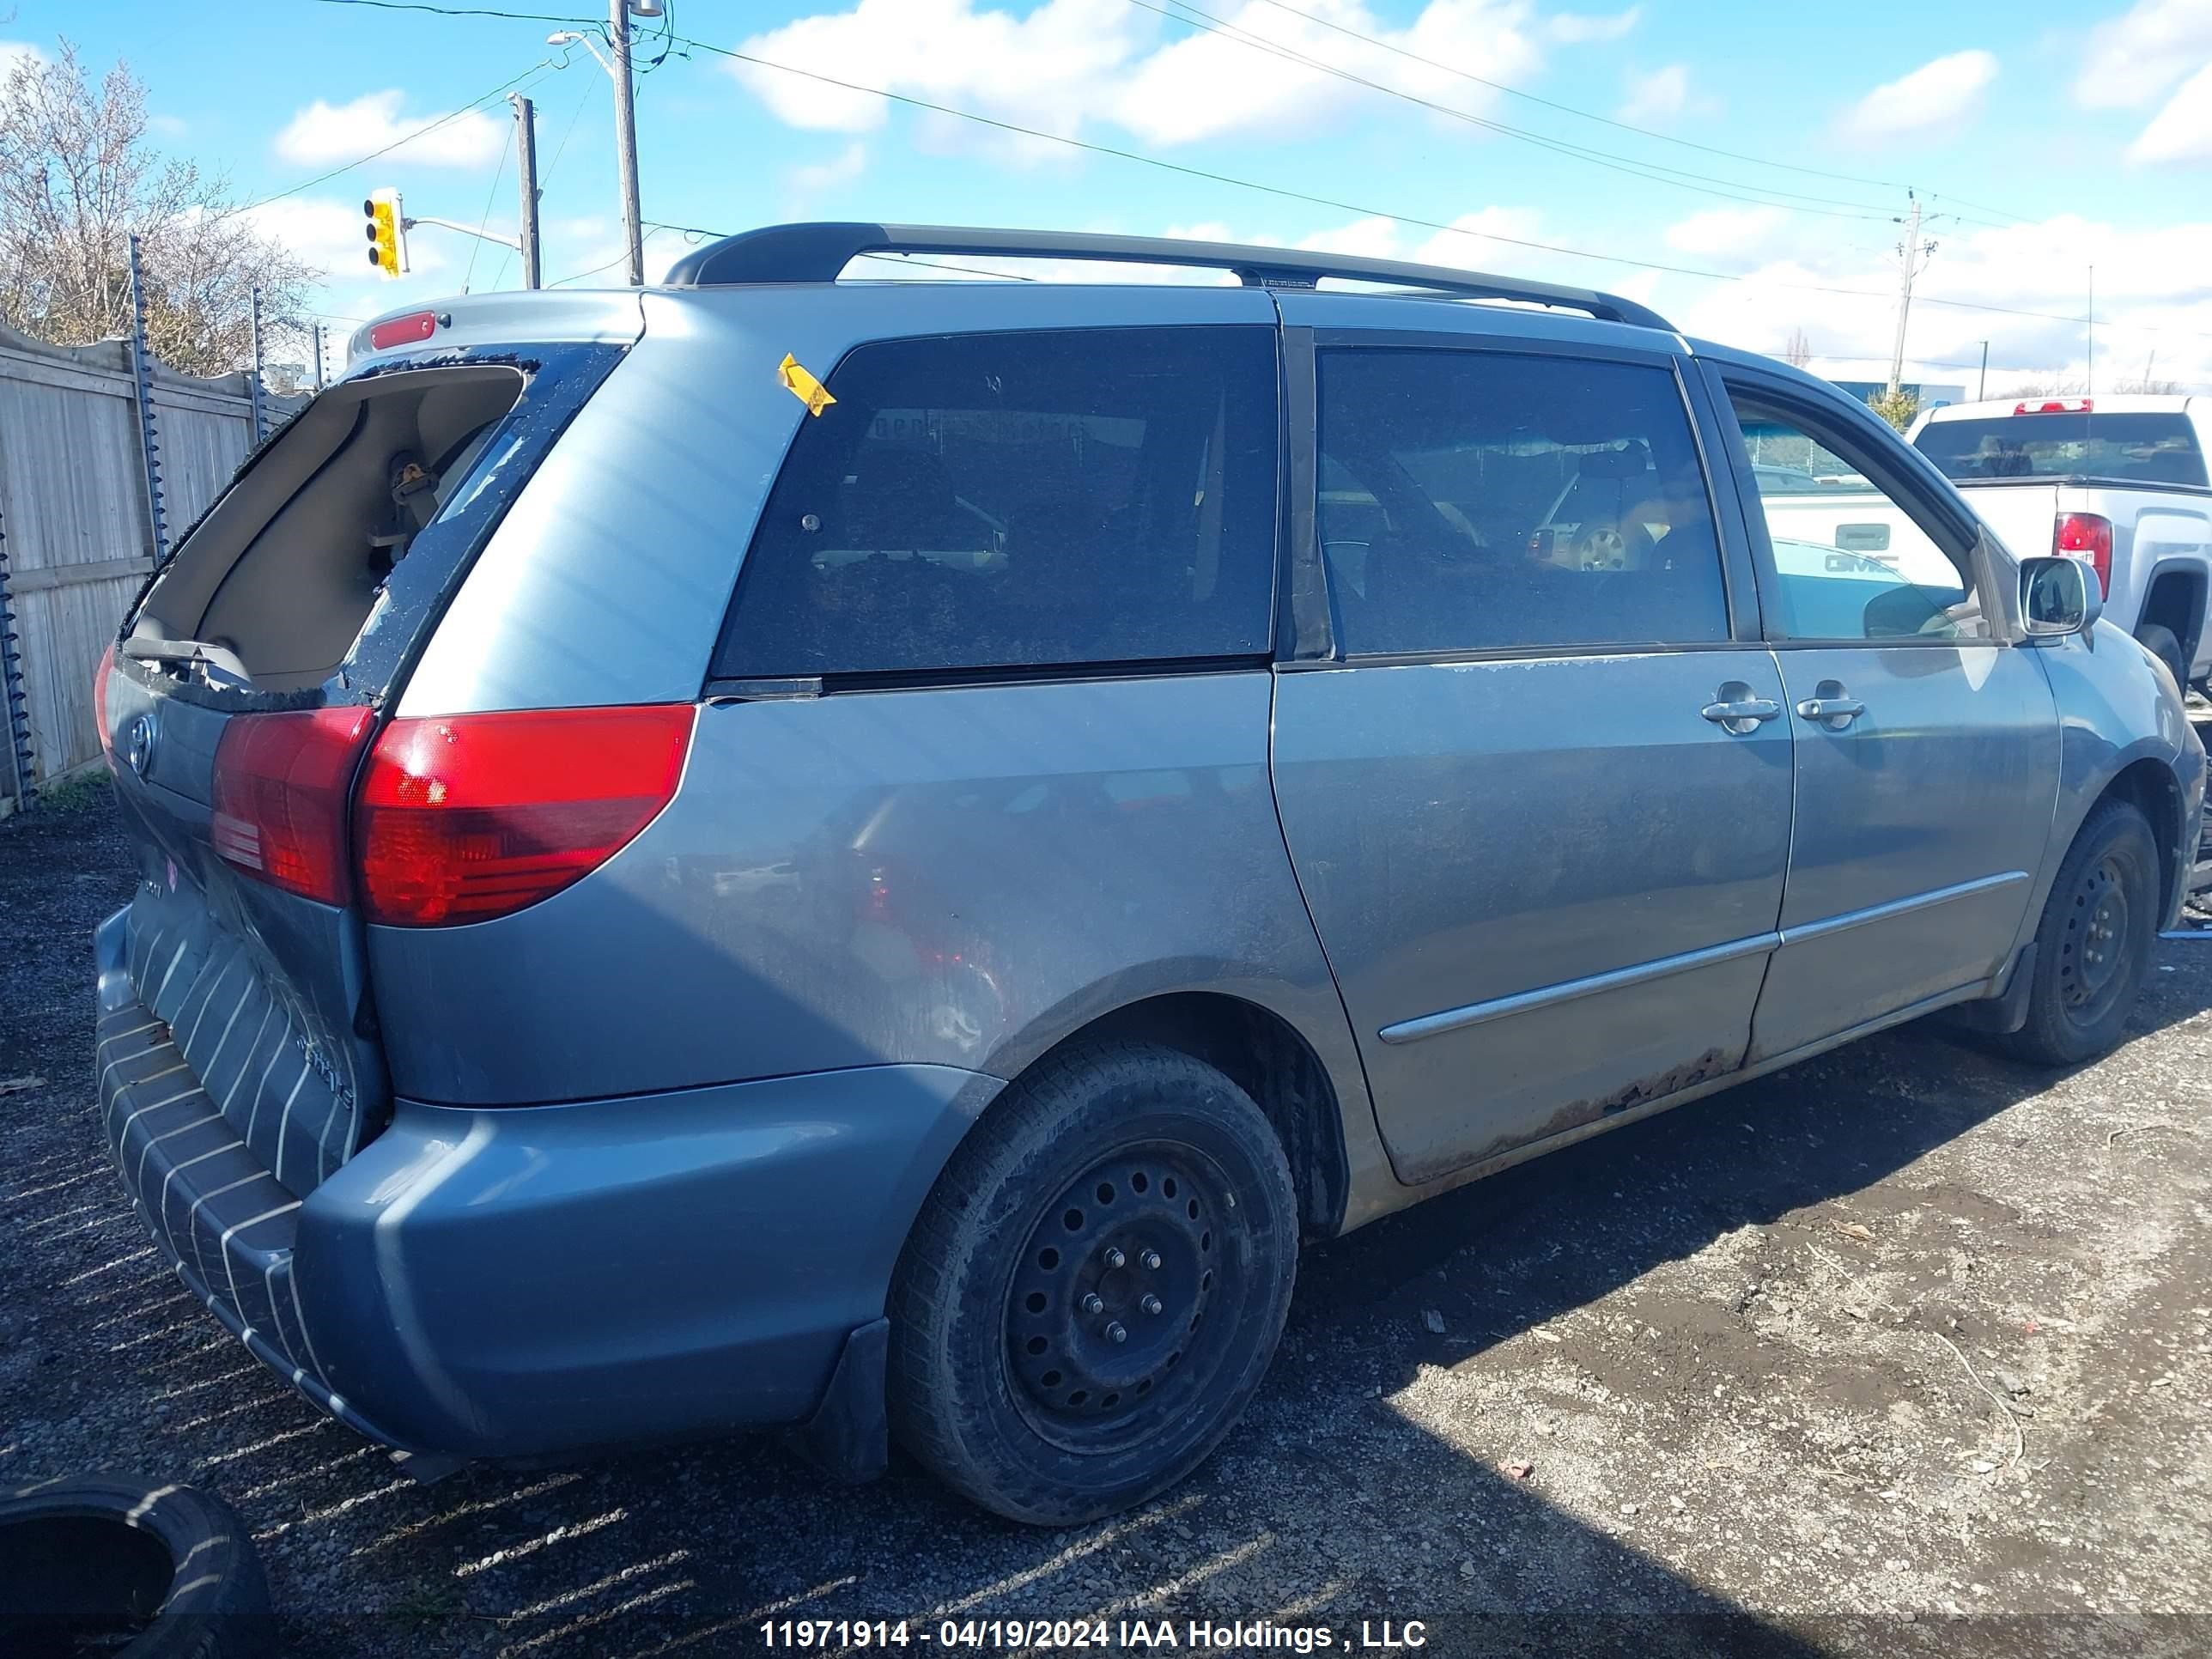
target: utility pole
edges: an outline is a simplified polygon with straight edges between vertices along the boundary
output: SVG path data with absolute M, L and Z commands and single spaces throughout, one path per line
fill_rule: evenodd
M 1923 246 L 1919 234 L 1923 210 L 1916 195 L 1909 191 L 1910 209 L 1905 236 L 1899 246 L 1902 276 L 1894 347 L 1887 388 L 1888 396 L 1893 398 L 1899 392 L 1905 355 L 1908 315 L 1915 277 L 1936 247 L 1932 240 Z
M 261 325 L 262 289 L 257 283 L 252 289 L 251 331 L 252 350 L 251 410 L 254 444 L 258 446 L 267 439 L 268 432 L 264 404 L 264 357 Z
M 520 234 L 525 289 L 534 289 L 540 288 L 539 192 L 537 178 L 533 100 L 519 94 L 510 94 L 518 128 L 517 139 L 518 173 L 520 198 Z
M 2087 267 L 2087 313 L 2086 322 L 2085 396 L 2094 396 L 2094 268 L 2092 264 Z
M 611 47 L 617 155 L 624 230 L 628 246 L 628 281 L 631 286 L 642 286 L 644 276 L 637 164 L 629 13 L 631 0 L 610 0 L 610 43 Z M 650 7 L 653 14 L 660 9 L 657 0 Z
M 325 389 L 325 369 L 322 331 L 319 321 L 312 321 L 310 325 L 310 335 L 312 365 L 312 386 L 315 393 L 319 393 Z
M 1982 349 L 1979 376 L 1977 391 L 1977 402 L 1985 398 L 1988 356 L 1990 342 L 1986 340 L 1981 343 Z

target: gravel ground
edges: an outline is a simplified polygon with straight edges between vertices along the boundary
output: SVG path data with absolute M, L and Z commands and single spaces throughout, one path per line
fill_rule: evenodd
M 1064 1534 L 1018 1529 L 963 1506 L 904 1464 L 871 1488 L 834 1490 L 769 1442 L 716 1443 L 532 1473 L 471 1469 L 423 1488 L 263 1372 L 162 1267 L 112 1179 L 93 1108 L 88 932 L 128 890 L 113 815 L 100 795 L 0 824 L 0 1079 L 44 1079 L 0 1097 L 0 1485 L 100 1467 L 203 1484 L 235 1504 L 256 1535 L 297 1654 L 627 1656 L 755 1650 L 764 1619 L 909 1620 L 915 1646 L 943 1620 L 1098 1617 L 1123 1647 L 1126 1621 L 1213 1621 L 1328 1628 L 1337 1647 L 1424 1629 L 1429 1652 L 2197 1654 L 2212 1648 L 2211 1279 L 2212 942 L 2164 944 L 2129 1042 L 2106 1062 L 2057 1078 L 2010 1065 L 1930 1024 L 1889 1034 L 1484 1183 L 1310 1254 L 1276 1370 L 1245 1424 L 1196 1479 L 1133 1516 Z

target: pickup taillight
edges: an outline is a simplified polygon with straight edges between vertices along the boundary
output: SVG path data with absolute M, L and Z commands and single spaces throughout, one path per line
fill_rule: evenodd
M 2109 598 L 2113 546 L 2113 527 L 2110 520 L 2100 515 L 2082 512 L 2059 514 L 2054 528 L 2053 553 L 2087 560 L 2099 580 L 2101 597 Z

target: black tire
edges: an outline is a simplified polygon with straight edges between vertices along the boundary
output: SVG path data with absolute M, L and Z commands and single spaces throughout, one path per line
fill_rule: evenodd
M 2140 810 L 2124 801 L 2108 801 L 2093 811 L 2062 863 L 2035 936 L 2037 950 L 2025 1025 L 2002 1041 L 2017 1057 L 2051 1066 L 2080 1064 L 2107 1054 L 2119 1042 L 2148 971 L 2157 930 L 2160 883 L 2159 855 L 2151 826 Z
M 2171 629 L 2156 623 L 2144 623 L 2138 627 L 2135 636 L 2142 646 L 2166 665 L 2178 688 L 2185 688 L 2187 684 L 2187 667 L 2179 640 Z
M 1299 1211 L 1280 1140 L 1255 1103 L 1222 1072 L 1184 1054 L 1149 1044 L 1079 1044 L 1009 1088 L 964 1141 L 933 1188 L 906 1246 L 891 1288 L 888 1404 L 894 1435 L 919 1462 L 977 1504 L 1014 1521 L 1056 1527 L 1088 1522 L 1142 1503 L 1198 1467 L 1236 1423 L 1267 1369 L 1285 1321 L 1296 1271 Z
M 99 1651 L 119 1659 L 264 1659 L 276 1651 L 276 1633 L 261 1564 L 243 1525 L 228 1506 L 210 1494 L 172 1484 L 97 1475 L 26 1486 L 0 1496 L 0 1650 L 30 1659 Z

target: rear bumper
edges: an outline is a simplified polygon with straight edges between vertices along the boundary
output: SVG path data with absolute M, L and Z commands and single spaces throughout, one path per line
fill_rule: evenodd
M 464 1109 L 398 1102 L 390 1127 L 302 1198 L 278 1184 L 227 1123 L 122 974 L 120 919 L 100 930 L 101 1104 L 110 1140 L 132 1200 L 185 1280 L 249 1348 L 321 1408 L 368 1437 L 405 1451 L 514 1460 L 804 1420 L 820 1404 L 848 1334 L 881 1317 L 891 1273 L 915 1213 L 954 1146 L 1001 1083 L 949 1067 L 885 1066 L 562 1106 Z

